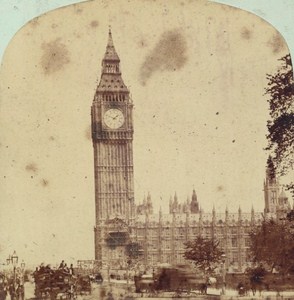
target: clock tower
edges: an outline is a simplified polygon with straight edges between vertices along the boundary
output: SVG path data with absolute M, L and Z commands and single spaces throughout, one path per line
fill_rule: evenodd
M 114 47 L 111 31 L 109 29 L 108 40 L 105 53 L 102 63 L 101 79 L 95 93 L 91 109 L 92 138 L 94 151 L 95 204 L 96 215 L 95 238 L 95 259 L 99 261 L 102 260 L 103 250 L 102 250 L 105 239 L 105 225 L 112 220 L 119 220 L 127 225 L 134 217 L 134 198 L 133 175 L 133 119 L 132 114 L 133 106 L 128 89 L 124 83 L 121 75 L 120 64 L 120 60 Z

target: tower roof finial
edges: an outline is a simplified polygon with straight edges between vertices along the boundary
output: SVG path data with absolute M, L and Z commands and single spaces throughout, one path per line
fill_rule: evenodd
M 108 40 L 106 48 L 106 52 L 104 57 L 104 61 L 114 61 L 119 62 L 120 60 L 118 56 L 114 47 L 113 39 L 112 38 L 111 25 L 109 25 L 108 38 Z
M 106 46 L 106 50 L 101 64 L 102 66 L 101 78 L 99 84 L 97 88 L 97 92 L 101 92 L 103 93 L 108 92 L 115 93 L 124 92 L 129 95 L 129 91 L 127 87 L 124 83 L 121 77 L 120 64 L 120 60 L 118 55 L 115 49 L 112 37 L 111 26 L 109 25 L 107 45 Z

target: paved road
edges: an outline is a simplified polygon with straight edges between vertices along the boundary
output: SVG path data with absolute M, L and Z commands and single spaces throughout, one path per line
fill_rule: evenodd
M 110 286 L 109 284 L 97 285 L 93 284 L 92 288 L 93 288 L 91 295 L 87 294 L 77 296 L 77 300 L 81 300 L 104 299 L 102 298 L 111 300 L 109 299 L 112 299 L 108 297 L 110 292 L 113 296 L 114 300 L 116 300 L 125 299 L 126 295 L 126 290 L 127 290 L 125 285 L 111 284 Z M 28 300 L 36 300 L 35 296 L 34 295 L 34 284 L 32 283 L 26 283 L 25 286 L 25 299 Z M 6 300 L 10 300 L 10 297 L 7 297 Z
M 132 300 L 139 299 L 144 300 L 144 299 L 148 300 L 163 299 L 161 298 L 156 298 L 146 297 L 146 295 L 136 294 L 133 293 L 133 298 L 128 297 L 127 289 L 125 284 L 112 283 L 112 284 L 105 283 L 102 285 L 93 285 L 93 290 L 91 295 L 78 295 L 77 300 L 121 300 L 132 299 Z M 240 300 L 253 299 L 259 299 L 282 300 L 294 299 L 294 291 L 292 292 L 282 292 L 281 296 L 277 297 L 275 292 L 262 292 L 262 296 L 256 295 L 249 295 L 249 297 L 240 297 Z M 219 291 L 211 289 L 207 293 L 218 295 L 214 297 L 210 296 L 195 296 L 191 298 L 186 298 L 187 299 L 214 299 L 228 300 L 234 299 L 238 299 L 237 292 L 232 290 L 227 290 L 226 295 L 219 297 Z M 25 283 L 25 300 L 36 300 L 34 296 L 34 283 Z M 166 293 L 164 298 L 167 300 L 171 299 L 175 300 L 177 298 L 172 298 L 170 294 Z M 10 296 L 5 299 L 10 300 Z M 111 293 L 112 297 L 108 294 Z M 182 300 L 185 298 L 181 297 Z

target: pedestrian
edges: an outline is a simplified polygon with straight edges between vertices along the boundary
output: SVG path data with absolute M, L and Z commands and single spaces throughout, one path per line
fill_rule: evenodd
M 63 269 L 65 267 L 64 260 L 62 260 L 62 262 L 60 264 L 58 269 Z
M 71 272 L 70 271 L 69 268 L 68 268 L 66 263 L 65 262 L 63 270 L 67 273 Z
M 74 275 L 74 269 L 73 264 L 71 264 L 69 270 L 70 274 L 73 275 Z

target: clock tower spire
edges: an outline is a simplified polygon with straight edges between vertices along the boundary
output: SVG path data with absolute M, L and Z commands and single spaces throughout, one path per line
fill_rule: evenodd
M 114 46 L 111 30 L 109 30 L 106 51 L 102 63 L 101 78 L 95 93 L 91 109 L 92 141 L 93 141 L 94 157 L 95 199 L 96 220 L 95 235 L 95 255 L 96 259 L 100 259 L 103 240 L 101 229 L 106 221 L 108 222 L 113 219 L 120 219 L 127 224 L 134 218 L 133 153 L 133 119 L 132 114 L 133 106 L 128 89 L 124 83 L 121 75 L 120 64 L 120 60 Z

